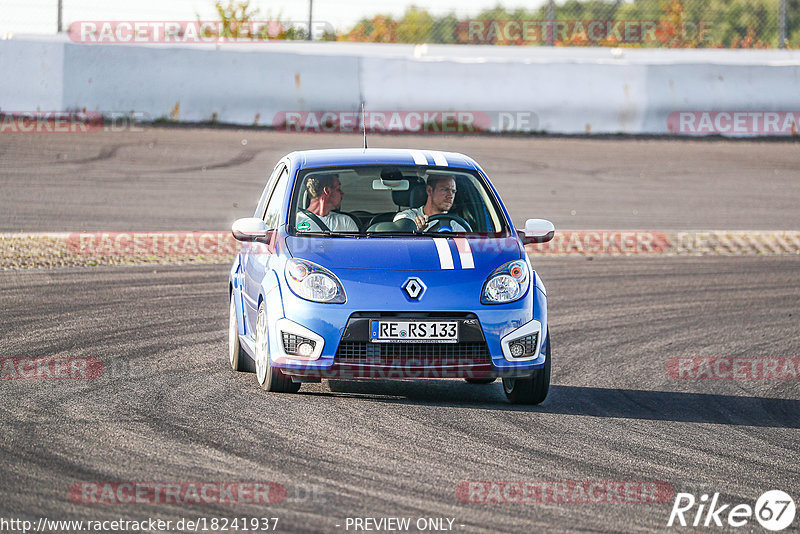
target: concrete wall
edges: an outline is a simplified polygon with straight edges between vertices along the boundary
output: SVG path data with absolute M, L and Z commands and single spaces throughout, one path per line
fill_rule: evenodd
M 58 42 L 42 41 L 0 40 L 0 111 L 10 110 L 25 111 L 41 110 L 46 112 L 64 110 L 62 98 L 63 86 L 64 45 Z
M 281 112 L 311 110 L 356 111 L 364 100 L 368 110 L 478 111 L 491 117 L 492 128 L 575 134 L 591 133 L 670 134 L 666 118 L 673 112 L 687 110 L 800 111 L 800 51 L 665 50 L 421 45 L 378 45 L 339 43 L 283 43 L 203 45 L 91 45 L 75 43 L 60 37 L 20 37 L 0 42 L 0 66 L 6 74 L 0 82 L 0 109 L 7 111 L 82 109 L 104 112 L 138 112 L 149 118 L 171 118 L 188 121 L 218 120 L 225 123 L 273 125 L 273 118 Z M 525 112 L 533 119 L 523 123 L 500 123 L 500 112 Z
M 87 107 L 94 110 L 142 111 L 156 118 L 170 116 L 178 105 L 178 119 L 188 121 L 209 120 L 214 113 L 221 122 L 244 124 L 269 124 L 273 115 L 285 109 L 306 109 L 310 106 L 317 106 L 321 109 L 338 109 L 345 105 L 355 108 L 359 106 L 358 59 L 353 57 L 323 57 L 282 53 L 265 53 L 261 51 L 210 50 L 184 48 L 159 48 L 116 46 L 85 46 L 68 44 L 65 51 L 64 88 L 63 102 L 66 107 Z

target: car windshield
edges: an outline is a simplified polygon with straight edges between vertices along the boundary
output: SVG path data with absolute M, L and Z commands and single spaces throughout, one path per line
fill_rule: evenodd
M 436 168 L 420 166 L 373 165 L 305 169 L 298 175 L 292 195 L 289 223 L 290 232 L 296 235 L 374 236 L 427 236 L 444 232 L 496 237 L 507 236 L 505 221 L 494 195 L 478 172 L 466 169 Z

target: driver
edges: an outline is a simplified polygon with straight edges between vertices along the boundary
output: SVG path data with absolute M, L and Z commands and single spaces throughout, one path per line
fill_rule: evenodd
M 333 211 L 340 207 L 344 195 L 338 175 L 333 173 L 326 174 L 316 174 L 307 178 L 305 185 L 311 198 L 308 208 L 304 210 L 298 210 L 296 224 L 296 230 L 305 232 L 329 230 L 333 232 L 358 232 L 359 228 L 351 216 Z M 322 222 L 324 228 L 318 223 Z
M 393 220 L 397 221 L 403 218 L 413 219 L 419 230 L 427 230 L 436 225 L 439 221 L 428 222 L 429 217 L 440 214 L 446 214 L 452 207 L 457 190 L 454 175 L 433 175 L 428 178 L 426 187 L 427 199 L 426 203 L 418 208 L 411 208 L 398 213 Z M 448 225 L 456 232 L 466 232 L 466 229 L 455 221 L 449 221 Z

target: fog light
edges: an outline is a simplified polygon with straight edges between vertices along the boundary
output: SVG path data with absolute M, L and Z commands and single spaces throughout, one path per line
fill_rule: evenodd
M 314 347 L 309 343 L 304 342 L 298 345 L 296 350 L 298 355 L 303 356 L 309 356 L 313 353 Z
M 286 354 L 291 355 L 307 357 L 312 355 L 316 346 L 316 341 L 298 335 L 285 332 L 282 332 L 283 343 Z
M 512 357 L 516 358 L 533 356 L 536 353 L 539 337 L 538 333 L 534 333 L 523 337 L 512 340 L 509 343 L 509 351 Z

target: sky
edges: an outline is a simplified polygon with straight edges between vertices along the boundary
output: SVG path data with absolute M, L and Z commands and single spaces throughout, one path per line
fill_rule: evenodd
M 196 20 L 198 16 L 203 20 L 217 20 L 213 0 L 62 0 L 64 28 L 71 22 L 89 20 L 94 21 L 115 20 L 138 21 L 177 21 Z M 408 5 L 414 3 L 436 15 L 446 14 L 452 11 L 463 17 L 475 15 L 482 10 L 501 4 L 506 7 L 513 8 L 523 5 L 529 8 L 539 6 L 545 0 L 419 0 L 415 2 L 411 0 L 313 0 L 313 20 L 328 22 L 338 30 L 348 29 L 361 18 L 383 13 L 402 15 Z M 52 34 L 56 32 L 58 0 L 0 0 L 0 38 L 10 33 L 29 33 Z M 251 0 L 251 6 L 258 8 L 261 20 L 268 20 L 280 15 L 283 20 L 308 21 L 309 0 Z

